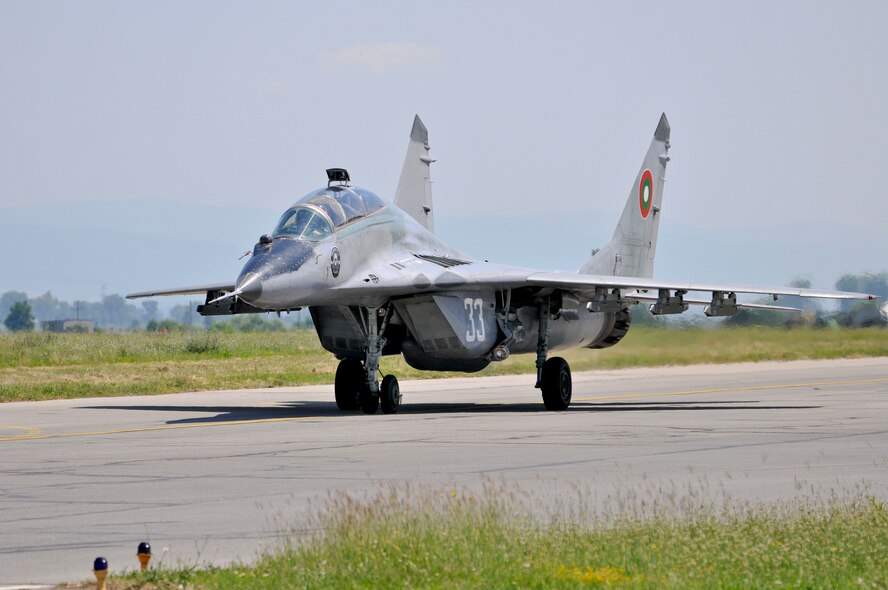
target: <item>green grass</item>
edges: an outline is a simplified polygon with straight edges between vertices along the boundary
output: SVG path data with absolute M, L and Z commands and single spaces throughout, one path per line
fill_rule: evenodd
M 45 399 L 167 393 L 198 390 L 233 389 L 332 383 L 337 361 L 320 346 L 313 331 L 219 334 L 207 333 L 35 334 L 0 334 L 0 401 L 40 400 Z M 775 360 L 818 359 L 888 355 L 888 330 L 875 328 L 851 330 L 756 328 L 710 329 L 673 329 L 634 327 L 623 341 L 614 347 L 597 351 L 582 349 L 563 352 L 574 370 Z M 480 375 L 533 373 L 534 355 L 516 355 L 502 363 L 494 363 Z M 386 357 L 381 368 L 402 378 L 448 377 L 454 374 L 421 372 L 408 367 L 401 357 Z
M 256 564 L 221 568 L 160 569 L 113 578 L 111 589 L 184 588 L 216 589 L 339 588 L 801 588 L 885 588 L 888 584 L 888 512 L 881 501 L 864 495 L 841 501 L 835 498 L 792 502 L 765 506 L 739 506 L 639 509 L 610 514 L 540 515 L 527 507 L 540 498 L 510 494 L 489 484 L 476 496 L 469 490 L 390 490 L 361 501 L 347 496 L 331 500 L 317 522 L 323 533 L 260 559 Z

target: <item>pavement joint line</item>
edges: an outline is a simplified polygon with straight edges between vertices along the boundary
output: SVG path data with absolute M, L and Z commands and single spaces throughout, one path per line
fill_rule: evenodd
M 22 435 L 15 437 L 0 437 L 0 442 L 80 437 L 122 434 L 157 431 L 197 428 L 202 428 L 282 422 L 288 422 L 312 420 L 324 418 L 321 416 L 304 416 L 300 417 L 259 419 L 211 422 L 195 424 L 183 424 L 143 427 L 102 431 L 67 433 L 30 435 Z
M 724 393 L 750 391 L 764 391 L 769 390 L 843 385 L 866 384 L 888 382 L 888 378 L 880 378 L 876 379 L 816 382 L 804 383 L 773 385 L 753 386 L 730 388 L 707 389 L 672 392 L 650 393 L 640 393 L 577 398 L 573 401 L 590 401 L 647 397 L 690 395 L 712 393 Z

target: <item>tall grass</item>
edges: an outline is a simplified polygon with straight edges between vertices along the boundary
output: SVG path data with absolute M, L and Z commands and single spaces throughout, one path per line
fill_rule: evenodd
M 64 366 L 105 363 L 221 359 L 236 357 L 256 357 L 300 354 L 305 352 L 320 353 L 317 335 L 309 331 L 293 331 L 281 333 L 245 333 L 223 334 L 200 332 L 148 333 L 99 333 L 87 334 L 63 333 L 0 334 L 0 368 Z
M 321 536 L 297 542 L 250 565 L 211 569 L 162 570 L 121 579 L 118 587 L 273 588 L 569 588 L 592 587 L 647 588 L 885 588 L 888 583 L 888 512 L 881 500 L 863 495 L 795 500 L 778 504 L 753 506 L 734 503 L 665 510 L 666 502 L 651 502 L 660 509 L 611 512 L 587 511 L 585 519 L 555 511 L 540 517 L 540 506 L 551 505 L 551 499 L 542 494 L 529 494 L 489 483 L 481 489 L 390 488 L 365 498 L 332 496 L 313 524 L 323 531 Z

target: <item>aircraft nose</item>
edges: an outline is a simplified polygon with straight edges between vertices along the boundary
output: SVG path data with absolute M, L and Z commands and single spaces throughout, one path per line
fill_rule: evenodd
M 240 298 L 249 303 L 256 301 L 262 295 L 262 282 L 257 274 L 252 274 L 252 273 L 245 276 L 241 282 L 237 285 L 236 290 L 240 292 Z

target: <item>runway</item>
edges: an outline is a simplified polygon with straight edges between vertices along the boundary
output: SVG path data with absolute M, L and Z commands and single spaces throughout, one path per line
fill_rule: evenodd
M 888 497 L 888 358 L 602 371 L 574 374 L 574 400 L 569 412 L 544 412 L 531 376 L 474 378 L 401 382 L 405 405 L 397 416 L 340 414 L 332 400 L 332 386 L 193 393 L 147 397 L 99 398 L 0 405 L 0 585 L 69 582 L 89 578 L 92 561 L 98 555 L 108 557 L 112 571 L 137 568 L 136 545 L 148 539 L 164 565 L 247 561 L 291 531 L 305 535 L 306 515 L 322 506 L 329 494 L 371 492 L 387 485 L 422 482 L 435 486 L 475 486 L 489 477 L 555 497 L 583 491 L 595 500 L 665 487 L 675 494 L 725 495 L 751 502 L 781 499 L 818 490 L 866 488 L 870 494 Z

